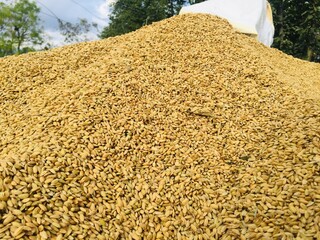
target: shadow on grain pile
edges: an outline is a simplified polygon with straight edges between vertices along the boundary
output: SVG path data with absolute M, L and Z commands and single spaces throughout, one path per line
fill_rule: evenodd
M 306 97 L 306 91 L 300 91 L 305 85 L 290 86 L 290 82 L 282 79 L 286 66 L 289 71 L 297 61 L 301 70 L 312 68 L 319 72 L 319 65 L 312 65 L 286 56 L 234 31 L 224 20 L 208 15 L 185 15 L 174 17 L 143 28 L 135 32 L 106 40 L 79 44 L 37 53 L 0 59 L 0 213 L 0 239 L 7 239 L 258 239 L 309 239 L 320 238 L 320 176 L 320 120 L 319 103 L 316 98 Z M 292 71 L 287 76 L 299 76 Z M 309 80 L 300 78 L 300 84 Z

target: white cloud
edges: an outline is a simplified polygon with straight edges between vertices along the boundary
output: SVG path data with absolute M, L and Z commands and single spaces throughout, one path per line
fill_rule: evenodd
M 100 16 L 104 17 L 109 16 L 110 12 L 109 5 L 110 7 L 110 3 L 109 2 L 111 1 L 106 0 L 106 1 L 98 6 L 97 11 L 100 15 Z
M 100 17 L 99 19 L 97 18 L 94 19 L 97 24 L 98 22 L 98 25 L 105 26 L 109 24 L 109 17 L 111 13 L 111 5 L 117 0 L 106 0 L 98 6 L 96 10 L 98 13 Z
M 58 22 L 56 16 L 64 21 L 67 21 L 73 23 L 77 23 L 79 20 L 79 18 L 86 18 L 90 22 L 95 22 L 98 26 L 98 30 L 92 29 L 90 33 L 86 34 L 86 39 L 90 40 L 94 40 L 98 39 L 98 35 L 101 30 L 107 25 L 108 25 L 109 19 L 108 17 L 110 13 L 110 3 L 116 0 L 94 0 L 90 1 L 84 0 L 78 0 L 74 1 L 68 0 L 42 0 L 41 3 L 43 4 L 38 4 L 41 9 L 41 13 L 40 16 L 42 20 L 45 32 L 48 37 L 48 41 L 54 46 L 60 46 L 65 45 L 64 41 L 64 37 L 60 33 L 58 27 Z M 81 39 L 85 39 L 85 36 L 82 36 Z
M 51 30 L 49 29 L 45 31 L 46 37 L 47 37 L 47 41 L 45 42 L 51 43 L 49 44 L 53 47 L 57 47 L 60 46 L 65 45 L 64 42 L 64 38 L 60 33 L 58 30 Z
M 107 25 L 108 25 L 109 21 L 109 13 L 110 15 L 108 3 L 106 0 L 104 3 L 102 3 L 96 7 L 96 12 L 99 14 L 96 14 L 100 17 L 93 17 L 93 22 L 97 23 L 99 28 L 99 30 Z
M 67 43 L 64 41 L 65 37 L 57 30 L 46 30 L 45 33 L 46 37 L 46 41 L 45 42 L 50 44 L 51 47 L 58 47 L 71 44 L 76 42 L 69 42 Z M 98 40 L 98 37 L 96 32 L 91 32 L 77 36 L 82 41 L 89 41 Z M 42 46 L 43 47 L 46 45 Z
M 118 0 L 106 0 L 106 1 L 109 5 L 110 6 L 116 2 Z
M 79 18 L 85 18 L 90 22 L 98 24 L 98 29 L 91 28 L 91 31 L 84 36 L 80 36 L 80 39 L 85 39 L 90 41 L 98 39 L 98 35 L 103 29 L 103 28 L 109 24 L 110 8 L 111 4 L 117 1 L 117 0 L 71 0 L 38 0 L 40 1 L 35 1 L 40 8 L 40 12 L 39 16 L 41 20 L 41 24 L 44 30 L 46 43 L 50 43 L 54 47 L 62 46 L 68 44 L 64 42 L 64 38 L 59 31 L 58 21 L 57 18 L 61 19 L 61 20 L 70 22 L 74 24 L 79 22 Z M 0 0 L 0 2 L 6 2 L 6 0 Z M 9 2 L 12 0 L 8 0 Z

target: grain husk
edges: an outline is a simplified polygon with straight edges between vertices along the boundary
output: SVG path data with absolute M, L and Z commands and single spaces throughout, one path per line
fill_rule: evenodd
M 47 51 L 0 59 L 0 239 L 143 239 L 305 239 L 320 238 L 320 189 L 319 185 L 320 157 L 319 64 L 304 62 L 262 45 L 255 40 L 234 31 L 226 21 L 210 15 L 186 14 L 155 23 L 132 33 L 99 41 L 77 44 Z

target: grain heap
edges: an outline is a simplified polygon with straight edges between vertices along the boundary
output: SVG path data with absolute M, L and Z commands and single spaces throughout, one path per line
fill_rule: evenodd
M 319 65 L 296 60 L 261 45 L 254 40 L 233 31 L 227 22 L 215 17 L 206 15 L 184 15 L 171 18 L 122 36 L 101 41 L 74 45 L 43 52 L 0 59 L 0 239 L 244 239 L 320 239 L 320 117 L 319 100 L 311 93 L 320 86 L 315 73 L 311 80 L 318 85 L 311 88 L 306 85 L 308 79 L 300 79 L 300 83 L 291 87 L 289 78 L 283 79 L 285 66 L 299 64 L 301 71 L 312 70 L 320 75 Z M 287 75 L 298 78 L 299 73 L 292 71 Z M 276 64 L 276 58 L 283 62 Z

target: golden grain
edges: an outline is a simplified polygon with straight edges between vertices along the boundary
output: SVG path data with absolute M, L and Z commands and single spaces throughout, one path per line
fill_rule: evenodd
M 0 59 L 0 229 L 0 238 L 5 239 L 265 239 L 310 239 L 320 237 L 319 220 L 320 183 L 319 172 L 320 150 L 319 65 L 298 60 L 260 44 L 255 40 L 237 33 L 224 20 L 208 15 L 191 14 L 171 18 L 122 36 L 94 42 L 72 45 L 47 51 Z

